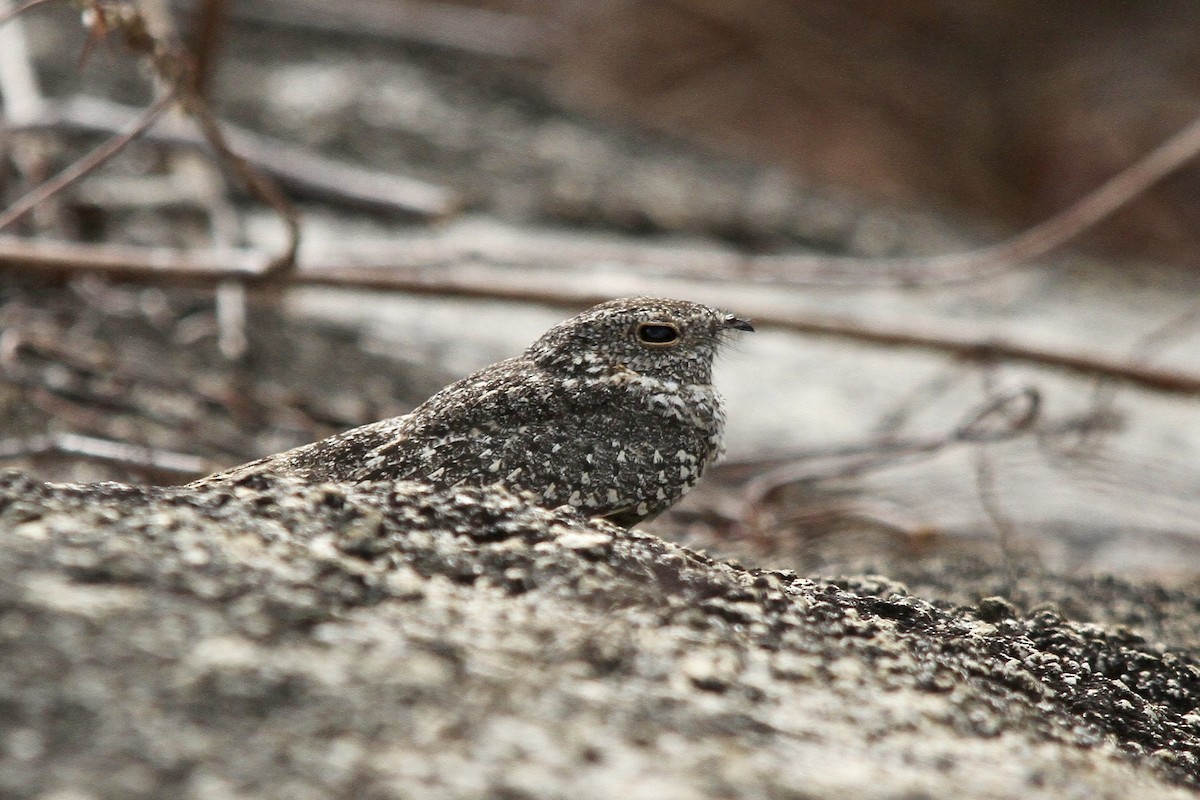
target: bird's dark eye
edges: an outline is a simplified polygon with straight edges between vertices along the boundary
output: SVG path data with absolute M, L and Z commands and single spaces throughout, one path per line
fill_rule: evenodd
M 636 331 L 638 339 L 645 344 L 657 346 L 669 346 L 675 343 L 679 337 L 678 329 L 671 323 L 642 323 L 638 325 Z

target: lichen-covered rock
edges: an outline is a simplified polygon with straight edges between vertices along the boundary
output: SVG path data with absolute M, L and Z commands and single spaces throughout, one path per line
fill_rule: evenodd
M 526 504 L 496 488 L 438 491 L 418 484 L 312 485 L 269 478 L 204 489 L 48 485 L 11 473 L 0 479 L 0 795 L 8 797 L 397 797 L 701 798 L 706 797 L 1187 797 L 1200 776 L 1200 674 L 1189 655 L 1163 651 L 1126 630 L 1073 623 L 1047 611 L 1025 616 L 1003 598 L 956 609 L 923 601 L 883 578 L 847 579 L 838 585 L 720 563 L 645 534 Z

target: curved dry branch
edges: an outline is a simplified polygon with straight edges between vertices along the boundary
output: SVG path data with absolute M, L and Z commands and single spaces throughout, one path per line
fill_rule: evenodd
M 175 92 L 167 92 L 160 96 L 135 122 L 130 128 L 119 136 L 110 139 L 51 179 L 34 188 L 0 213 L 0 231 L 11 226 L 31 212 L 39 205 L 80 180 L 120 153 L 143 132 L 151 126 L 175 101 Z

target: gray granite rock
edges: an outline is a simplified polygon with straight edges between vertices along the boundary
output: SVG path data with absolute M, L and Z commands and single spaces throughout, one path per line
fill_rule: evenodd
M 721 563 L 648 535 L 529 506 L 497 490 L 442 491 L 406 483 L 348 488 L 259 478 L 211 490 L 48 485 L 11 472 L 0 480 L 0 795 L 8 797 L 162 798 L 346 798 L 1061 797 L 1187 797 L 1197 781 L 1199 672 L 1188 655 L 1163 651 L 1122 628 L 1072 623 L 1046 610 L 1027 616 L 999 597 L 972 608 L 933 605 L 885 579 L 860 578 L 828 583 Z

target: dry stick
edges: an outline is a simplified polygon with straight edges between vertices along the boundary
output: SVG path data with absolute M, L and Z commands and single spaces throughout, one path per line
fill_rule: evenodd
M 306 149 L 223 122 L 221 126 L 228 144 L 246 159 L 293 190 L 313 194 L 358 206 L 413 215 L 425 218 L 441 218 L 454 214 L 462 204 L 460 198 L 450 189 L 420 180 L 335 161 L 313 153 Z M 42 117 L 24 127 L 39 130 L 68 128 L 100 133 L 112 133 L 123 128 L 138 112 L 134 108 L 98 98 L 81 96 L 62 103 L 48 103 Z M 205 143 L 203 137 L 168 120 L 147 132 L 145 137 L 151 141 L 199 146 Z
M 216 51 L 216 39 L 223 17 L 222 0 L 208 0 L 204 5 L 205 27 L 199 32 L 202 64 L 198 67 L 192 53 L 178 43 L 165 0 L 144 0 L 143 14 L 158 32 L 150 52 L 159 82 L 176 90 L 180 98 L 180 109 L 198 124 L 208 143 L 217 153 L 219 162 L 230 166 L 242 184 L 252 196 L 269 205 L 285 224 L 287 235 L 284 251 L 266 265 L 267 274 L 281 274 L 293 269 L 301 235 L 298 214 L 289 200 L 270 179 L 263 176 L 228 146 L 220 127 L 212 116 L 204 95 L 205 71 L 210 68 Z M 228 360 L 238 360 L 246 354 L 249 344 L 245 327 L 246 313 L 246 294 L 244 282 L 231 279 L 218 284 L 215 296 L 216 303 L 219 349 Z M 209 218 L 215 245 L 226 250 L 233 242 L 232 231 L 221 223 L 228 216 L 222 213 L 220 193 L 209 191 Z M 195 155 L 176 154 L 173 166 L 177 169 L 194 159 Z
M 154 102 L 142 115 L 131 128 L 118 137 L 111 139 L 71 165 L 54 178 L 35 188 L 17 200 L 0 215 L 0 230 L 7 228 L 32 211 L 36 206 L 57 194 L 120 153 L 129 143 L 153 124 L 175 99 L 175 92 L 169 90 Z
M 174 248 L 111 244 L 89 244 L 0 236 L 0 265 L 21 269 L 54 273 L 69 272 L 93 272 L 157 283 L 164 278 L 173 281 L 185 281 L 189 278 L 209 284 L 234 277 L 242 276 L 253 279 L 265 275 L 270 258 L 261 252 L 245 250 L 184 252 Z
M 221 162 L 229 166 L 243 186 L 252 196 L 269 206 L 284 222 L 287 238 L 283 252 L 268 264 L 269 273 L 285 272 L 293 268 L 301 234 L 298 215 L 290 201 L 275 184 L 230 148 L 220 127 L 198 89 L 193 56 L 175 38 L 165 0 L 145 0 L 146 9 L 138 10 L 136 19 L 125 23 L 123 30 L 128 48 L 136 54 L 146 56 L 154 70 L 158 81 L 178 96 L 180 109 L 196 123 Z
M 229 0 L 202 0 L 196 15 L 191 50 L 195 54 L 194 61 L 195 65 L 192 71 L 192 87 L 197 96 L 207 100 L 218 51 L 229 7 Z
M 954 445 L 966 444 L 975 445 L 1007 441 L 1030 432 L 1040 418 L 1041 394 L 1035 387 L 1026 386 L 1010 391 L 993 395 L 966 415 L 953 429 L 942 435 L 879 443 L 864 444 L 768 461 L 746 461 L 725 465 L 725 472 L 752 469 L 756 474 L 744 482 L 740 492 L 742 511 L 735 518 L 745 521 L 746 530 L 756 530 L 763 510 L 770 497 L 783 488 L 804 481 L 852 477 L 903 461 L 934 455 Z M 1014 527 L 995 496 L 995 475 L 984 448 L 976 448 L 975 473 L 978 494 L 985 513 L 999 531 L 1001 546 L 1007 557 Z
M 1011 260 L 1024 260 L 1035 257 L 1059 246 L 1110 215 L 1153 185 L 1189 162 L 1200 152 L 1200 119 L 1196 119 L 1189 125 L 1067 209 L 1003 244 L 993 248 L 993 257 Z
M 874 260 L 853 258 L 790 256 L 766 256 L 754 260 L 778 269 L 810 271 L 809 280 L 819 278 L 821 285 L 860 286 L 898 285 L 903 286 L 923 286 L 944 285 L 978 280 L 996 273 L 1013 264 L 1041 256 L 1060 246 L 1107 217 L 1156 183 L 1179 169 L 1200 154 L 1200 123 L 1198 119 L 1066 209 L 1018 235 L 996 244 L 964 253 L 930 257 L 910 257 Z M 876 270 L 886 274 L 863 279 L 838 279 L 848 266 Z
M 869 344 L 934 351 L 972 362 L 1013 361 L 1060 369 L 1083 375 L 1111 379 L 1166 393 L 1200 394 L 1200 376 L 1088 355 L 1056 352 L 1000 340 L 953 339 L 945 335 L 874 328 L 838 320 L 804 319 L 768 313 L 753 316 L 755 324 L 811 335 L 830 337 Z M 521 301 L 576 310 L 611 299 L 608 295 L 556 291 L 530 287 L 504 287 L 485 280 L 456 281 L 444 271 L 431 276 L 416 270 L 389 270 L 373 268 L 305 266 L 293 280 L 302 285 L 351 286 L 409 293 Z
M 246 188 L 261 201 L 269 205 L 284 222 L 287 232 L 287 245 L 282 253 L 269 262 L 268 273 L 290 270 L 294 267 L 300 241 L 300 223 L 298 214 L 291 202 L 275 183 L 261 173 L 249 162 L 230 147 L 217 121 L 200 97 L 186 97 L 185 106 L 188 113 L 199 125 L 206 139 L 224 162 L 229 165 Z
M 142 0 L 137 9 L 153 42 L 152 48 L 131 47 L 132 51 L 147 54 L 156 70 L 158 87 L 177 86 L 181 100 L 177 111 L 182 114 L 206 108 L 205 82 L 216 53 L 216 41 L 221 23 L 221 0 L 204 0 L 200 13 L 200 25 L 191 50 L 179 44 L 174 23 L 165 0 Z M 200 171 L 194 182 L 208 216 L 211 240 L 215 248 L 227 250 L 234 245 L 236 223 L 223 187 L 219 189 L 212 180 L 214 167 L 195 152 L 176 152 L 171 154 L 169 171 L 177 175 L 182 171 Z M 229 361 L 243 357 L 249 347 L 245 329 L 246 301 L 244 281 L 232 279 L 219 283 L 215 292 L 218 349 Z M 294 262 L 294 253 L 298 238 L 298 223 L 292 222 L 295 213 L 286 204 L 275 212 L 290 223 L 288 251 L 269 267 L 290 268 Z
M 990 458 L 986 447 L 979 447 L 973 454 L 973 468 L 976 493 L 981 508 L 996 532 L 998 545 L 1010 570 L 1014 567 L 1014 554 L 1012 546 L 1016 537 L 1017 526 L 1005 509 L 998 495 L 995 467 Z
M 1121 382 L 1166 394 L 1200 394 L 1200 376 L 1178 371 L 1081 354 L 1062 353 L 999 340 L 954 339 L 945 335 L 874 328 L 838 320 L 804 319 L 767 313 L 753 316 L 756 325 L 874 345 L 931 351 L 973 362 L 1013 361 Z M 0 264 L 41 272 L 97 272 L 121 279 L 175 283 L 213 283 L 229 278 L 234 270 L 251 278 L 263 276 L 267 260 L 257 253 L 239 250 L 223 254 L 182 254 L 168 250 L 116 245 L 82 245 L 59 242 L 36 242 L 0 236 Z M 612 299 L 609 295 L 547 289 L 528 285 L 500 285 L 493 276 L 456 277 L 449 266 L 432 272 L 418 268 L 397 269 L 306 264 L 288 277 L 289 286 L 331 286 L 425 295 L 517 301 L 574 310 Z M 229 269 L 222 268 L 223 258 L 230 259 Z
M 297 215 L 287 198 L 272 182 L 234 152 L 226 142 L 218 124 L 194 86 L 193 69 L 189 55 L 178 47 L 165 44 L 150 33 L 143 15 L 135 8 L 132 16 L 116 15 L 109 18 L 100 13 L 99 29 L 106 34 L 110 23 L 122 34 L 126 47 L 132 52 L 147 59 L 164 87 L 162 94 L 148 110 L 140 115 L 132 130 L 107 143 L 65 171 L 57 178 L 33 190 L 0 216 L 0 230 L 24 216 L 35 206 L 98 167 L 121 150 L 135 137 L 146 130 L 173 100 L 178 99 L 181 106 L 196 122 L 210 145 L 233 170 L 251 194 L 271 207 L 284 221 L 288 234 L 287 244 L 283 253 L 266 265 L 269 273 L 293 267 L 299 244 L 300 227 Z
M 1011 361 L 1059 369 L 1082 375 L 1115 380 L 1167 393 L 1188 394 L 1200 393 L 1200 377 L 1183 372 L 1089 355 L 1058 352 L 1023 345 L 998 339 L 988 340 L 955 339 L 939 334 L 927 334 L 914 331 L 882 330 L 844 322 L 821 320 L 802 320 L 774 315 L 762 315 L 754 318 L 755 323 L 818 336 L 827 336 L 878 345 L 936 351 L 971 362 L 988 362 Z
M 1000 496 L 997 473 L 988 444 L 996 438 L 985 435 L 998 433 L 994 423 L 998 417 L 1014 435 L 1032 430 L 1039 417 L 1042 403 L 1041 393 L 1031 386 L 999 396 L 972 419 L 959 426 L 961 440 L 978 444 L 971 453 L 976 498 L 983 512 L 997 535 L 997 542 L 1009 572 L 1010 580 L 1014 576 L 1015 556 L 1012 547 L 1016 537 L 1017 527 L 1012 517 L 1006 510 Z M 979 375 L 985 392 L 994 393 L 994 377 L 989 369 L 982 369 Z M 1019 397 L 1025 401 L 1023 407 L 1013 408 L 1008 401 Z M 974 433 L 985 434 L 977 437 Z

